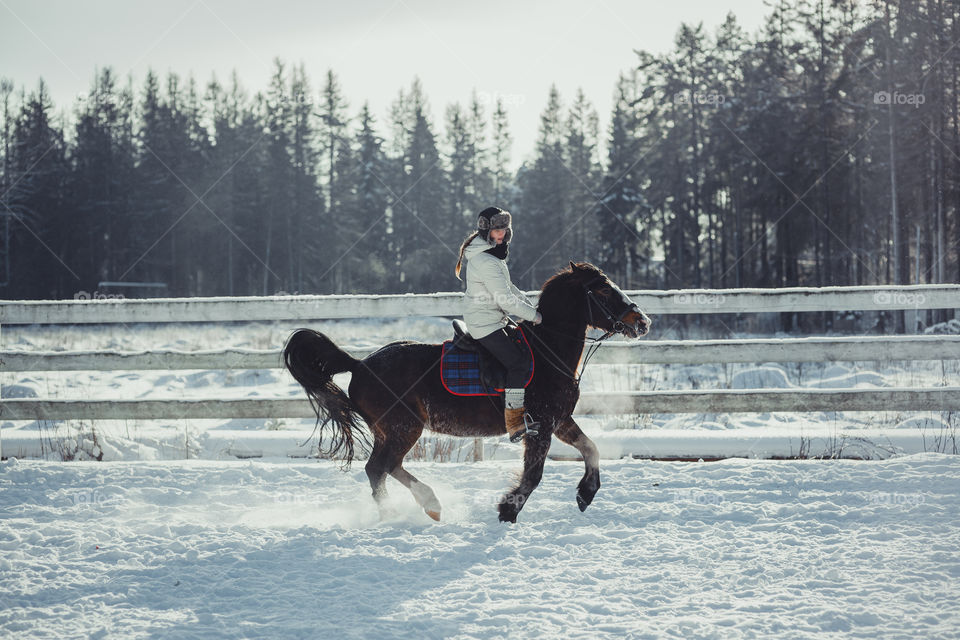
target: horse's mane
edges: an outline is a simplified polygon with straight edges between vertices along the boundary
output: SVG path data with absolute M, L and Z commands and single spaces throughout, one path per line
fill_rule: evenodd
M 541 289 L 541 293 L 546 293 L 548 289 L 554 289 L 582 273 L 586 279 L 592 279 L 598 276 L 605 276 L 605 274 L 596 266 L 588 262 L 579 262 L 575 263 L 571 262 L 569 267 L 562 269 L 548 279 L 543 285 Z

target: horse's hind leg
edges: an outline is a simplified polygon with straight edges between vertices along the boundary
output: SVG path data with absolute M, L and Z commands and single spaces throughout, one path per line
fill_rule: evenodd
M 375 442 L 374 450 L 367 464 L 367 472 L 374 493 L 374 497 L 379 503 L 386 494 L 385 487 L 385 476 L 389 474 L 410 490 L 418 504 L 433 519 L 439 521 L 441 510 L 440 502 L 431 488 L 420 481 L 402 467 L 403 460 L 408 451 L 415 445 L 423 430 L 422 424 L 417 425 L 411 424 L 397 427 L 388 431 L 390 435 L 385 437 L 384 442 Z
M 402 455 L 401 461 L 389 474 L 409 489 L 417 502 L 432 519 L 439 521 L 441 512 L 441 505 L 434 492 L 429 486 L 421 482 L 402 467 Z
M 423 423 L 421 422 L 402 431 L 398 436 L 392 449 L 392 454 L 388 461 L 389 474 L 410 490 L 416 501 L 427 514 L 436 521 L 440 521 L 441 505 L 433 490 L 403 468 L 402 463 L 406 454 L 416 443 L 423 431 Z
M 585 465 L 585 473 L 577 488 L 577 505 L 583 512 L 591 503 L 600 487 L 599 460 L 599 455 L 596 445 L 582 431 L 571 416 L 562 421 L 554 433 L 561 441 L 574 447 L 580 452 L 583 457 Z
M 371 486 L 373 496 L 383 517 L 383 501 L 386 497 L 386 477 L 388 472 L 386 459 L 389 453 L 386 442 L 381 434 L 375 430 L 375 437 L 373 447 L 367 462 L 365 466 L 365 470 Z

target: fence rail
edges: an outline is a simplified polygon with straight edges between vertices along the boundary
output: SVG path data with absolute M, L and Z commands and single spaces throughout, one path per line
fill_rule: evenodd
M 173 322 L 296 321 L 369 317 L 458 316 L 462 294 L 440 293 L 428 295 L 360 296 L 278 296 L 251 298 L 53 301 L 0 301 L 0 324 L 165 323 Z M 673 364 L 914 360 L 960 359 L 960 336 L 872 336 L 855 338 L 803 338 L 799 339 L 655 341 L 604 344 L 593 362 L 612 364 Z M 917 389 L 810 389 L 683 391 L 679 390 L 584 393 L 576 411 L 581 414 L 644 413 L 695 413 L 797 411 L 960 410 L 960 386 Z M 919 285 L 899 287 L 838 287 L 820 288 L 654 291 L 627 292 L 648 314 L 677 314 L 787 312 L 960 308 L 960 285 Z M 0 420 L 129 419 L 312 418 L 311 406 L 302 398 L 250 398 L 226 400 L 74 400 L 10 399 L 0 403 Z M 160 351 L 126 352 L 0 352 L 0 372 L 41 371 L 199 369 L 269 369 L 281 367 L 279 350 L 231 350 L 196 352 Z M 360 358 L 375 349 L 347 349 Z
M 458 316 L 461 312 L 462 293 L 337 296 L 300 295 L 233 298 L 119 299 L 51 301 L 0 301 L 0 324 L 49 324 L 277 321 L 425 316 Z M 714 289 L 653 291 L 643 290 L 626 292 L 646 313 L 654 315 L 869 310 L 960 308 L 960 285 L 915 285 L 911 286 L 885 286 L 755 289 Z M 539 291 L 526 293 L 533 301 L 539 298 Z
M 730 340 L 648 341 L 632 343 L 603 343 L 591 362 L 603 364 L 658 364 L 840 362 L 901 360 L 910 361 L 960 359 L 960 336 L 884 336 L 865 338 L 809 338 L 774 340 L 764 339 Z M 102 352 L 33 352 L 11 351 L 0 352 L 0 369 L 7 371 L 87 371 L 233 369 L 282 369 L 281 350 L 229 350 L 186 352 L 182 351 Z M 345 348 L 352 355 L 361 358 L 377 350 L 372 348 Z
M 960 411 L 960 387 L 942 387 L 933 389 L 818 389 L 657 391 L 603 392 L 583 393 L 577 408 L 578 415 L 591 415 L 669 413 L 726 413 L 868 411 Z M 0 420 L 56 420 L 97 418 L 102 420 L 131 419 L 222 419 L 314 418 L 314 414 L 307 400 L 297 398 L 245 399 L 150 400 L 6 400 L 0 407 Z

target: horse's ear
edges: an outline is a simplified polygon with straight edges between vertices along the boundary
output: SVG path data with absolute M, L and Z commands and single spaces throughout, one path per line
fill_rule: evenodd
M 571 271 L 576 271 L 576 266 L 575 264 L 571 259 L 570 264 Z

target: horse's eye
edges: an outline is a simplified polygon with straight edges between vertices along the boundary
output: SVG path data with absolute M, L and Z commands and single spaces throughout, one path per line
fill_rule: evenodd
M 609 296 L 611 294 L 612 290 L 609 286 L 605 286 L 601 288 L 600 287 L 599 293 L 600 293 L 605 296 Z

